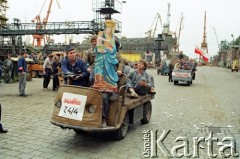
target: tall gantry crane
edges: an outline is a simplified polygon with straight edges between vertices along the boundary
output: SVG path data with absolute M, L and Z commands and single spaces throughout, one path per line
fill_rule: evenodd
M 162 31 L 163 35 L 167 36 L 171 34 L 170 31 L 170 15 L 171 17 L 170 10 L 170 3 L 168 3 L 168 7 L 167 18 L 167 22 L 164 24 L 163 29 L 163 33 Z
M 44 17 L 42 22 L 41 19 L 40 15 L 46 2 L 46 0 L 45 0 L 41 9 L 39 13 L 32 21 L 32 22 L 36 22 L 36 29 L 41 29 L 41 28 L 45 29 L 46 27 L 46 25 L 48 21 L 51 10 L 53 0 L 50 0 L 50 1 L 47 12 L 45 19 Z M 37 46 L 40 47 L 42 43 L 42 39 L 45 45 L 46 43 L 46 39 L 48 43 L 50 41 L 50 37 L 48 35 L 45 40 L 45 36 L 44 35 L 34 34 L 33 37 L 33 41 L 32 45 L 34 46 L 35 41 L 37 41 Z M 57 3 L 59 8 L 60 8 L 60 6 L 58 0 L 56 0 Z
M 179 51 L 180 41 L 179 43 L 180 39 L 181 32 L 183 28 L 183 13 L 181 13 L 180 26 L 179 27 L 178 36 L 176 36 L 177 33 L 176 32 L 174 33 L 175 35 L 176 42 L 173 47 L 174 51 L 174 52 L 179 53 Z
M 212 27 L 214 31 L 215 36 L 219 50 L 220 52 L 221 48 L 221 44 L 219 42 L 216 31 L 215 27 Z
M 206 51 L 207 54 L 208 52 L 208 45 L 206 41 L 206 12 L 205 10 L 204 23 L 204 29 L 203 36 L 203 40 L 201 44 L 201 49 Z
M 159 13 L 157 13 L 152 24 L 150 28 L 145 34 L 147 35 L 148 41 L 149 41 L 155 37 L 155 35 L 157 28 L 159 22 L 161 25 L 162 28 L 162 22 L 161 17 Z M 154 29 L 153 27 L 154 25 Z

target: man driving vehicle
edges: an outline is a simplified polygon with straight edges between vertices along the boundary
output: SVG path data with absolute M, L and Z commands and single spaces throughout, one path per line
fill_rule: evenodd
M 86 87 L 87 85 L 87 70 L 84 61 L 81 60 L 76 58 L 76 53 L 73 46 L 72 47 L 68 47 L 66 52 L 66 56 L 67 56 L 61 63 L 61 68 L 63 73 L 70 76 L 71 80 L 71 85 L 82 86 Z

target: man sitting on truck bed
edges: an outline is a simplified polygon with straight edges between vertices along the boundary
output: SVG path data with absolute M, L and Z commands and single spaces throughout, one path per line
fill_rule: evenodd
M 130 93 L 131 93 L 130 96 L 133 97 L 138 97 L 138 95 L 145 95 L 148 93 L 155 93 L 153 83 L 153 78 L 151 82 L 151 78 L 150 76 L 146 71 L 147 66 L 147 62 L 146 61 L 141 59 L 138 63 L 138 65 L 137 69 L 131 72 L 127 75 L 128 80 L 127 81 L 127 88 Z

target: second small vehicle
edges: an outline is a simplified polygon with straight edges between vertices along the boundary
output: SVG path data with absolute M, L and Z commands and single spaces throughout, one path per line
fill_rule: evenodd
M 174 69 L 172 72 L 172 79 L 174 83 L 174 85 L 179 84 L 177 83 L 182 82 L 186 83 L 189 87 L 191 85 L 193 80 L 192 77 L 192 72 L 191 68 L 190 70 L 178 69 L 180 70 Z

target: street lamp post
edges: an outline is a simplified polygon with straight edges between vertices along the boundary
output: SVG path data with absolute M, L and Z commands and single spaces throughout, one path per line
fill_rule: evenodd
M 155 62 L 157 66 L 159 66 L 161 62 L 160 50 L 161 52 L 162 49 L 161 44 L 162 40 L 163 42 L 164 40 L 162 36 L 162 34 L 158 34 L 158 36 L 156 40 L 155 40 L 157 43 L 157 53 L 155 53 Z
M 231 63 L 233 61 L 234 53 L 234 35 L 232 34 L 230 35 L 233 37 L 232 50 Z

